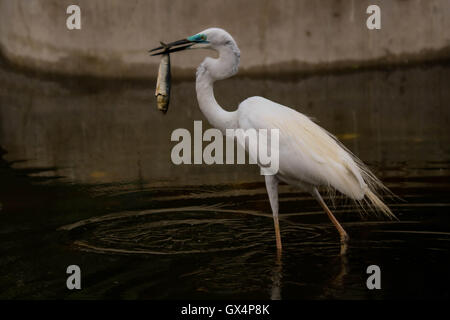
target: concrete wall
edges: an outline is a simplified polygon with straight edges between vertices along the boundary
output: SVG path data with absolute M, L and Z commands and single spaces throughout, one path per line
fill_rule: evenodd
M 240 183 L 263 181 L 256 165 L 175 165 L 171 160 L 171 150 L 178 142 L 170 141 L 174 129 L 185 128 L 193 133 L 193 121 L 203 120 L 203 131 L 210 127 L 198 107 L 193 81 L 180 81 L 173 84 L 169 111 L 164 115 L 156 109 L 153 81 L 100 81 L 93 79 L 89 83 L 77 81 L 68 87 L 67 82 L 30 77 L 0 68 L 0 146 L 8 152 L 2 157 L 7 161 L 11 161 L 14 168 L 47 168 L 39 176 L 64 177 L 65 181 L 80 183 L 106 183 L 129 182 L 150 183 L 154 186 L 224 185 L 231 182 L 234 188 Z M 402 68 L 389 72 L 382 70 L 367 70 L 362 72 L 315 76 L 293 81 L 280 81 L 278 77 L 257 79 L 237 77 L 217 82 L 214 92 L 219 103 L 231 111 L 248 96 L 260 95 L 304 113 L 316 120 L 320 125 L 334 134 L 353 152 L 370 166 L 382 170 L 375 172 L 381 177 L 401 177 L 401 181 L 416 176 L 447 175 L 450 140 L 450 89 L 450 66 Z M 94 83 L 101 83 L 101 88 L 96 87 Z M 203 142 L 204 149 L 210 142 Z M 426 185 L 428 180 L 421 180 Z M 239 189 L 236 194 L 243 194 Z
M 311 70 L 342 65 L 349 67 L 366 63 L 397 62 L 409 59 L 434 59 L 448 57 L 450 42 L 450 0 L 248 0 L 244 1 L 230 0 L 126 0 L 0 0 L 0 49 L 3 56 L 16 65 L 57 73 L 105 76 L 154 77 L 159 58 L 149 57 L 146 51 L 157 45 L 159 40 L 170 41 L 194 34 L 208 27 L 215 26 L 224 28 L 235 37 L 242 53 L 241 72 L 267 73 Z M 174 67 L 190 72 L 205 56 L 197 52 L 182 53 L 173 58 Z M 382 11 L 382 30 L 371 31 L 366 28 L 366 9 L 369 4 L 378 4 Z M 69 31 L 66 27 L 66 7 L 71 4 L 77 4 L 81 7 L 82 29 Z

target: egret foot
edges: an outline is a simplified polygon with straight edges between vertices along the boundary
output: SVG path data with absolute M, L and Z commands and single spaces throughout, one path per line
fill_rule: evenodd
M 348 247 L 348 240 L 343 241 L 341 238 L 340 247 L 340 253 L 341 255 L 345 255 L 347 251 Z
M 332 213 L 322 198 L 320 194 L 317 189 L 318 188 L 314 188 L 313 191 L 313 195 L 317 200 L 327 214 L 331 221 L 334 225 L 338 231 L 340 235 L 341 249 L 341 254 L 345 254 L 345 253 L 347 249 L 347 244 L 349 240 L 349 236 Z
M 341 243 L 349 243 L 347 242 L 351 239 L 350 238 L 347 233 L 346 233 L 344 229 L 342 229 L 343 233 L 344 234 L 340 233 L 340 239 Z

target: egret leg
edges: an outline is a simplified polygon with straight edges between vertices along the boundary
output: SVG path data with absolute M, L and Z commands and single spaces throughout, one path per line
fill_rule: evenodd
M 278 215 L 278 186 L 279 180 L 273 175 L 266 175 L 265 177 L 266 187 L 268 194 L 273 214 L 274 224 L 276 239 L 276 245 L 278 250 L 281 251 L 282 247 Z
M 340 235 L 341 242 L 342 244 L 346 244 L 349 239 L 349 237 L 346 232 L 335 217 L 334 216 L 324 201 L 321 196 L 316 187 L 313 190 L 313 194 L 314 196 L 325 211 L 332 222 L 337 229 Z M 343 250 L 345 254 L 346 246 L 345 248 L 341 247 L 341 254 Z

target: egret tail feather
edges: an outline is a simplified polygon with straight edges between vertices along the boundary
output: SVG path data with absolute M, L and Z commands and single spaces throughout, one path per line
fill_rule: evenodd
M 398 219 L 392 212 L 388 206 L 375 194 L 372 190 L 368 189 L 365 195 L 368 200 L 368 204 L 371 208 L 376 210 L 376 211 L 381 213 L 385 216 L 392 220 L 398 220 Z
M 348 153 L 356 165 L 361 176 L 366 186 L 364 187 L 365 191 L 362 199 L 356 201 L 360 206 L 363 213 L 367 213 L 366 208 L 373 212 L 380 213 L 392 220 L 398 220 L 398 218 L 394 215 L 390 209 L 381 199 L 380 193 L 393 198 L 398 197 L 382 183 L 363 162 L 339 141 L 336 137 L 329 133 L 328 134 L 335 139 L 339 146 Z M 358 177 L 356 173 L 354 177 Z

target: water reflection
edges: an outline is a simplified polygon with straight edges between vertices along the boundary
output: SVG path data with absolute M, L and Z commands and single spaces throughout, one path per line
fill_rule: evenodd
M 272 285 L 270 299 L 273 300 L 281 300 L 282 297 L 281 294 L 282 270 L 282 252 L 281 250 L 277 250 L 276 259 L 273 270 L 272 279 Z

